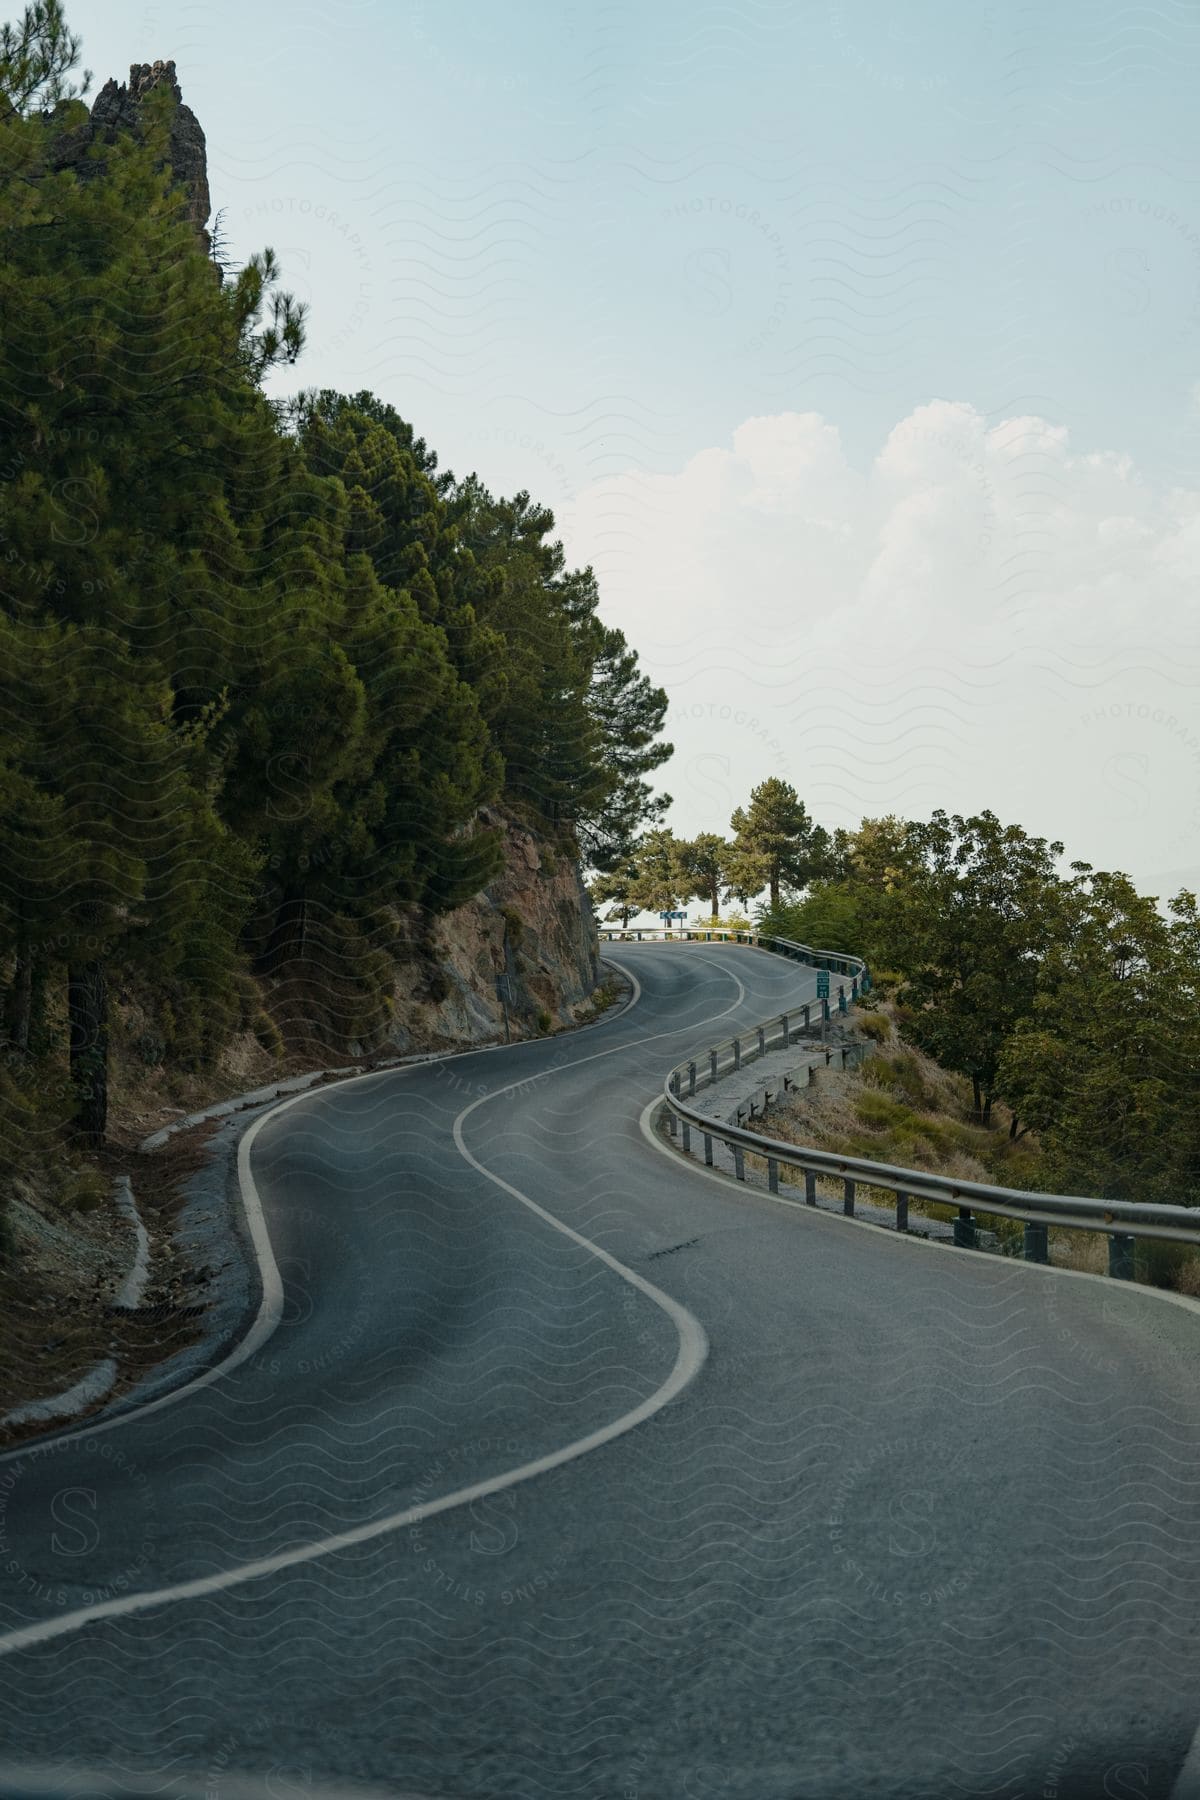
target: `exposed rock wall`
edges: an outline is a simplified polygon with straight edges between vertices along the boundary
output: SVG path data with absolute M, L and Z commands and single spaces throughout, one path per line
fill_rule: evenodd
M 56 167 L 74 166 L 82 180 L 104 166 L 85 158 L 91 144 L 113 144 L 120 130 L 141 136 L 143 117 L 142 104 L 148 94 L 162 86 L 169 88 L 176 102 L 170 129 L 169 160 L 176 179 L 188 192 L 187 212 L 207 255 L 212 247 L 207 227 L 211 208 L 204 133 L 193 111 L 183 102 L 173 60 L 131 65 L 128 84 L 119 84 L 110 77 L 96 97 L 88 120 L 67 131 L 58 139 L 53 154 Z
M 433 923 L 420 959 L 400 972 L 391 1038 L 402 1051 L 503 1039 L 507 1033 L 514 1039 L 538 1034 L 547 1027 L 574 1023 L 575 1009 L 590 995 L 598 980 L 598 942 L 594 915 L 577 867 L 553 851 L 538 834 L 505 814 L 485 810 L 481 822 L 505 830 L 505 868 L 479 896 Z

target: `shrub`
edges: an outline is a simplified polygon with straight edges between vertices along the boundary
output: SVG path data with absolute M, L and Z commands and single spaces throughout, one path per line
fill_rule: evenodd
M 903 1125 L 916 1129 L 919 1124 L 909 1108 L 886 1093 L 878 1092 L 869 1092 L 860 1096 L 855 1103 L 855 1112 L 863 1123 L 882 1129 Z
M 87 1170 L 76 1174 L 69 1180 L 60 1200 L 65 1208 L 83 1214 L 94 1212 L 110 1197 L 111 1185 L 107 1177 L 95 1170 Z
M 255 1016 L 261 1002 L 258 984 L 250 974 L 242 972 L 235 977 L 235 988 L 238 1006 L 237 1031 L 244 1031 L 252 1029 Z
M 856 1027 L 860 1035 L 876 1043 L 883 1043 L 891 1037 L 891 1025 L 887 1016 L 877 1013 L 870 1013 L 857 1020 Z
M 543 1009 L 538 1012 L 536 1019 L 537 1028 L 543 1034 L 549 1033 L 553 1025 L 553 1018 L 549 1011 Z
M 160 1065 L 164 1061 L 167 1047 L 162 1036 L 152 1028 L 147 1028 L 136 1037 L 132 1047 L 135 1053 L 146 1066 L 153 1067 Z
M 253 1027 L 255 1038 L 263 1049 L 276 1059 L 282 1058 L 284 1051 L 284 1042 L 278 1026 L 268 1013 L 261 1009 L 255 1016 Z
M 502 907 L 501 916 L 504 922 L 506 938 L 514 949 L 520 947 L 524 934 L 524 922 L 520 914 L 510 907 Z
M 1135 1254 L 1136 1275 L 1139 1280 L 1156 1287 L 1195 1295 L 1200 1287 L 1200 1258 L 1192 1245 L 1164 1241 L 1144 1239 L 1138 1241 Z

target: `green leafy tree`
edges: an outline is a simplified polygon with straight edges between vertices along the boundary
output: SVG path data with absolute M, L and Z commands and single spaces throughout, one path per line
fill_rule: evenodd
M 1200 1204 L 1200 1135 L 1195 1124 L 1200 1065 L 1196 1002 L 1200 992 L 1200 936 L 1194 895 L 1178 894 L 1165 915 L 1154 900 L 1137 892 L 1126 876 L 1078 865 L 1063 898 L 1059 930 L 1048 956 L 1032 1014 L 1018 1023 L 1002 1052 L 997 1082 L 1014 1112 L 1013 1132 L 1036 1131 L 1040 1145 L 1046 1185 L 1104 1197 Z
M 727 840 L 714 833 L 702 833 L 693 839 L 681 842 L 678 847 L 679 860 L 686 886 L 684 897 L 702 899 L 708 903 L 712 922 L 719 920 L 721 893 L 726 884 L 732 849 Z
M 0 655 L 7 702 L 0 731 L 0 1006 L 6 1065 L 0 1115 L 23 1118 L 22 1086 L 46 1085 L 56 1054 L 67 1049 L 77 1127 L 93 1142 L 105 1131 L 113 992 L 129 987 L 160 1025 L 175 1067 L 209 1060 L 244 1016 L 250 964 L 272 985 L 299 974 L 299 1009 L 338 986 L 373 1029 L 386 1018 L 393 948 L 410 922 L 459 905 L 497 873 L 503 849 L 485 808 L 501 799 L 598 871 L 627 872 L 641 833 L 663 815 L 647 779 L 670 752 L 660 739 L 667 697 L 644 676 L 622 633 L 602 624 L 593 571 L 568 569 L 551 513 L 523 493 L 497 500 L 473 477 L 459 483 L 393 408 L 373 395 L 308 394 L 286 409 L 262 394 L 264 375 L 301 354 L 305 323 L 269 248 L 221 280 L 169 161 L 176 100 L 165 83 L 100 127 L 69 80 L 79 50 L 54 0 L 39 0 L 0 35 L 0 305 Z
M 1045 960 L 1060 926 L 1062 889 L 1055 867 L 1063 845 L 1032 837 L 1016 825 L 1004 826 L 990 810 L 969 818 L 937 811 L 927 824 L 912 824 L 906 837 L 912 864 L 887 915 L 880 949 L 888 966 L 903 972 L 898 999 L 906 1011 L 903 1035 L 943 1065 L 972 1079 L 977 1116 L 989 1123 L 1003 1048 L 1020 1021 L 1031 1015 Z
M 641 673 L 638 658 L 620 631 L 600 625 L 589 611 L 591 674 L 586 705 L 597 730 L 600 785 L 576 817 L 579 850 L 590 867 L 603 868 L 619 864 L 645 829 L 659 821 L 672 803 L 669 794 L 654 795 L 646 778 L 673 754 L 673 746 L 660 740 L 668 702 L 667 694 Z M 594 579 L 589 568 L 580 577 L 591 608 L 597 603 Z
M 631 858 L 615 869 L 598 876 L 589 885 L 588 894 L 596 907 L 608 906 L 610 910 L 604 915 L 606 923 L 615 923 L 626 929 L 630 920 L 642 910 L 640 903 L 632 895 L 638 880 L 637 862 Z
M 762 911 L 758 922 L 761 932 L 849 955 L 865 955 L 865 932 L 861 889 L 851 881 L 814 882 L 803 901 L 781 904 L 778 909 Z
M 355 776 L 338 810 L 358 812 L 370 849 L 370 868 L 357 867 L 345 855 L 328 859 L 325 867 L 344 884 L 357 880 L 373 893 L 448 911 L 484 887 L 501 865 L 502 849 L 498 834 L 474 829 L 478 808 L 498 795 L 504 764 L 491 739 L 484 711 L 504 646 L 499 634 L 484 632 L 456 590 L 454 563 L 456 543 L 432 469 L 436 462 L 393 411 L 365 395 L 366 408 L 327 393 L 300 410 L 300 442 L 308 467 L 339 482 L 347 498 L 345 543 L 354 590 L 347 655 L 363 682 L 371 741 L 367 767 Z M 344 847 L 356 837 L 342 830 Z
M 571 847 L 593 870 L 608 871 L 627 857 L 640 831 L 662 816 L 670 798 L 653 796 L 645 778 L 672 753 L 659 739 L 668 699 L 641 674 L 636 656 L 620 632 L 604 626 L 597 615 L 598 593 L 592 570 L 567 570 L 562 544 L 551 538 L 555 517 L 523 491 L 510 500 L 495 500 L 475 475 L 453 485 L 448 507 L 463 554 L 455 580 L 481 623 L 502 637 L 501 678 L 494 684 L 483 709 L 504 762 L 506 794 Z
M 9 786 L 26 818 L 34 807 L 71 846 L 68 880 L 56 885 L 51 921 L 38 915 L 35 881 L 5 896 L 14 948 L 5 1012 L 17 1042 L 30 1041 L 38 993 L 63 977 L 78 1129 L 94 1142 L 106 1126 L 110 988 L 115 974 L 147 972 L 201 1030 L 235 984 L 239 919 L 259 850 L 237 839 L 215 806 L 255 644 L 286 625 L 286 612 L 266 625 L 261 587 L 262 505 L 281 452 L 273 414 L 248 377 L 295 344 L 294 313 L 270 297 L 267 264 L 228 290 L 217 284 L 167 161 L 174 97 L 165 87 L 147 97 L 140 127 L 97 142 L 63 80 L 74 50 L 56 6 L 33 6 L 0 46 L 0 124 L 5 140 L 0 179 L 0 287 L 5 315 L 21 323 L 0 342 L 0 423 L 6 478 L 0 485 L 0 539 L 4 547 L 2 601 L 13 678 L 13 723 L 5 747 Z M 257 308 L 266 303 L 278 325 L 259 331 Z
M 51 109 L 61 101 L 79 98 L 91 82 L 90 72 L 84 72 L 77 84 L 66 79 L 79 62 L 80 40 L 68 30 L 60 0 L 36 0 L 24 12 L 19 23 L 0 26 L 0 120 L 20 125 L 38 110 Z
M 687 880 L 681 857 L 681 847 L 670 828 L 654 827 L 644 835 L 637 847 L 634 859 L 635 875 L 629 889 L 629 898 L 636 903 L 639 910 L 656 913 L 678 910 L 686 889 Z

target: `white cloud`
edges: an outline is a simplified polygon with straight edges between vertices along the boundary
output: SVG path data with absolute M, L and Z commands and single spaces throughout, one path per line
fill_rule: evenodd
M 785 773 L 829 823 L 852 823 L 865 812 L 994 809 L 1099 864 L 1126 867 L 1143 882 L 1200 865 L 1200 492 L 1156 487 L 1119 452 L 1073 450 L 1065 428 L 1033 415 L 990 422 L 968 402 L 935 399 L 896 424 L 868 467 L 850 466 L 836 426 L 814 412 L 748 418 L 725 445 L 706 448 L 673 475 L 626 473 L 586 488 L 561 516 L 571 557 L 596 564 L 607 617 L 622 625 L 672 699 L 671 732 L 678 754 L 665 773 L 679 829 L 721 828 L 754 781 Z

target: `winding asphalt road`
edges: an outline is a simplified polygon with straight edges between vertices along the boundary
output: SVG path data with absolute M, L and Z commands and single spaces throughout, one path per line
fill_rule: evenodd
M 265 1344 L 220 1379 L 143 1415 L 0 1460 L 0 1760 L 148 1774 L 153 1792 L 234 1797 L 246 1772 L 277 1797 L 324 1784 L 444 1797 L 585 1796 L 597 1800 L 946 1800 L 948 1796 L 1166 1799 L 1200 1718 L 1200 1315 L 1126 1288 L 909 1242 L 751 1193 L 679 1164 L 642 1129 L 642 1114 L 671 1062 L 734 1027 L 813 995 L 813 975 L 744 946 L 619 946 L 640 990 L 634 1006 L 581 1034 L 375 1075 L 307 1095 L 259 1125 L 249 1157 L 283 1284 L 283 1317 Z

